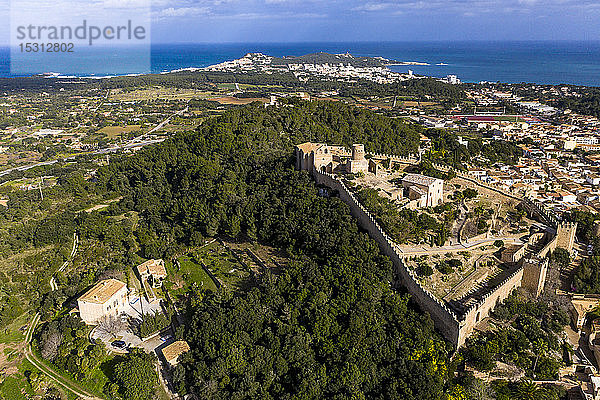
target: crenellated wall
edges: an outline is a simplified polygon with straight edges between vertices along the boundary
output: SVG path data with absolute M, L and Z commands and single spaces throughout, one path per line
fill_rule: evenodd
M 545 222 L 551 227 L 555 228 L 559 225 L 560 221 L 556 217 L 556 215 L 550 213 L 544 208 L 542 204 L 534 200 L 529 198 L 525 198 L 522 203 L 529 212 L 533 215 L 537 216 Z
M 379 245 L 383 253 L 387 255 L 392 261 L 401 283 L 405 286 L 422 308 L 430 313 L 432 318 L 438 327 L 447 338 L 456 345 L 460 345 L 458 341 L 458 323 L 456 315 L 449 307 L 419 284 L 413 272 L 406 267 L 402 259 L 402 255 L 390 238 L 377 223 L 372 215 L 365 209 L 340 180 L 329 174 L 316 171 L 312 171 L 316 181 L 338 191 L 340 199 L 347 203 L 350 207 L 352 215 L 358 220 L 360 224 Z
M 429 313 L 437 329 L 457 348 L 463 345 L 468 336 L 472 333 L 477 323 L 489 316 L 494 307 L 507 298 L 513 290 L 521 286 L 523 278 L 524 268 L 520 266 L 500 283 L 482 296 L 479 300 L 475 302 L 461 315 L 457 315 L 456 311 L 449 307 L 447 303 L 437 297 L 420 284 L 418 278 L 412 270 L 406 267 L 402 253 L 391 239 L 378 224 L 375 219 L 336 176 L 329 173 L 313 170 L 312 173 L 316 182 L 335 190 L 339 193 L 339 198 L 350 206 L 351 213 L 358 221 L 360 226 L 368 232 L 371 238 L 377 242 L 382 252 L 389 257 L 394 266 L 395 272 L 400 282 L 408 291 L 423 310 Z M 479 180 L 461 172 L 456 173 L 460 177 L 509 197 L 519 200 L 523 199 L 486 184 Z M 388 158 L 398 162 L 417 163 L 417 159 L 409 157 L 408 158 L 378 154 L 371 154 L 375 159 Z M 556 247 L 557 237 L 554 235 L 547 245 L 537 254 L 543 258 Z M 548 222 L 558 222 L 553 216 L 543 215 Z M 436 168 L 447 171 L 449 167 L 437 164 L 433 164 Z M 574 228 L 570 225 L 563 230 L 570 235 Z M 527 199 L 523 202 L 529 202 L 528 206 L 533 205 L 537 207 L 531 200 Z
M 339 192 L 339 198 L 349 205 L 353 216 L 358 220 L 361 227 L 366 230 L 369 234 L 379 245 L 382 252 L 391 259 L 398 277 L 402 285 L 406 287 L 420 307 L 429 313 L 436 326 L 449 341 L 459 348 L 464 342 L 464 336 L 461 341 L 460 324 L 456 315 L 446 304 L 431 293 L 419 283 L 412 270 L 408 269 L 403 262 L 401 253 L 396 247 L 391 239 L 381 228 L 370 213 L 365 209 L 340 180 L 330 174 L 314 170 L 313 174 L 317 183 L 327 186 Z
M 490 315 L 494 308 L 508 297 L 513 290 L 521 286 L 523 274 L 523 267 L 521 266 L 492 290 L 486 293 L 480 301 L 472 305 L 463 315 L 461 321 L 461 327 L 459 333 L 459 346 L 463 344 L 467 338 L 473 331 L 476 325 L 482 320 Z

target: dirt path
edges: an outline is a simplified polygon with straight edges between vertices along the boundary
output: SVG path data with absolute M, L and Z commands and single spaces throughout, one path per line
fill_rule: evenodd
M 61 267 L 57 270 L 57 273 L 63 271 L 68 265 L 75 255 L 78 249 L 79 242 L 79 238 L 77 234 L 78 233 L 74 233 L 74 242 L 72 250 L 70 255 L 67 261 L 65 261 Z M 54 276 L 56 273 L 51 277 L 49 284 L 51 288 L 52 292 L 58 289 Z
M 36 313 L 30 323 L 25 336 L 25 347 L 24 354 L 26 359 L 34 366 L 45 375 L 58 385 L 79 397 L 86 400 L 103 400 L 86 391 L 78 385 L 70 382 L 40 360 L 33 352 L 31 348 L 31 341 L 36 327 L 40 320 L 40 314 Z M 78 249 L 79 241 L 78 235 L 75 232 L 74 237 L 74 244 L 69 258 L 61 267 L 57 272 L 63 271 L 75 255 Z M 49 283 L 52 291 L 57 290 L 58 288 L 53 275 Z
M 80 398 L 88 400 L 103 400 L 89 393 L 79 386 L 69 382 L 58 373 L 48 367 L 35 355 L 31 349 L 31 340 L 36 327 L 40 320 L 40 316 L 38 312 L 33 318 L 26 334 L 25 342 L 26 341 L 25 355 L 26 359 L 40 371 L 50 378 L 51 380 L 65 389 L 71 392 Z

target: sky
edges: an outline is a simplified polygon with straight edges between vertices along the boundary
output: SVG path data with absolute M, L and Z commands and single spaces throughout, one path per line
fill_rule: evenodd
M 0 4 L 0 17 L 5 23 L 0 23 L 0 46 L 9 44 L 10 2 L 50 3 L 57 13 L 68 13 L 75 3 L 80 9 L 82 4 L 97 5 L 102 2 L 138 2 L 151 1 L 152 41 L 158 43 L 268 42 L 311 42 L 397 41 L 480 40 L 600 40 L 600 1 L 578 0 L 400 0 L 364 1 L 354 0 L 3 0 Z

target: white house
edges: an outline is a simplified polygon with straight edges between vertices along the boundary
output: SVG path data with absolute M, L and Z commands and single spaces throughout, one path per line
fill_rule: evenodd
M 122 312 L 127 304 L 127 294 L 128 292 L 126 284 L 116 279 L 107 279 L 98 283 L 84 294 L 78 298 L 78 305 L 80 316 L 85 323 L 91 325 L 95 324 L 104 317 L 117 316 Z

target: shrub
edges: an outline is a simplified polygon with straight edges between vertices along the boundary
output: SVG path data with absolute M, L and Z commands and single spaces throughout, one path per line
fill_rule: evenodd
M 454 270 L 452 266 L 450 266 L 448 262 L 441 262 L 437 264 L 436 267 L 442 274 L 449 274 L 453 272 Z
M 147 337 L 155 333 L 164 329 L 171 324 L 169 320 L 164 314 L 157 312 L 159 313 L 153 314 L 145 314 L 139 328 L 140 337 Z
M 477 197 L 478 193 L 477 190 L 470 188 L 466 188 L 462 193 L 465 199 L 472 199 L 476 197 Z
M 431 276 L 433 273 L 434 272 L 432 268 L 429 264 L 420 264 L 417 270 L 418 275 L 421 276 Z

